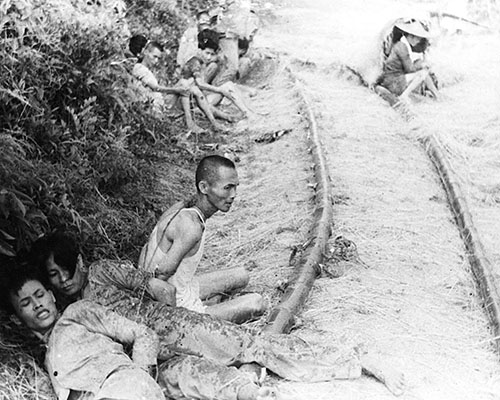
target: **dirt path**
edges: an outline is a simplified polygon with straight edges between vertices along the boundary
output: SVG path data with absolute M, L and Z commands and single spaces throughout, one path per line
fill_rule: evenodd
M 319 279 L 303 315 L 303 326 L 297 333 L 314 343 L 353 343 L 363 341 L 379 349 L 382 355 L 407 374 L 410 388 L 403 399 L 487 399 L 500 398 L 500 368 L 492 347 L 486 319 L 478 302 L 462 243 L 447 207 L 444 194 L 433 168 L 406 125 L 391 109 L 372 93 L 337 76 L 330 65 L 354 59 L 352 48 L 362 49 L 361 39 L 373 30 L 353 27 L 375 18 L 377 8 L 382 2 L 317 1 L 313 2 L 289 1 L 278 10 L 279 23 L 269 28 L 262 41 L 302 61 L 293 64 L 311 99 L 327 149 L 336 200 L 336 232 L 357 243 L 360 256 L 369 268 L 353 263 L 344 264 L 345 276 L 335 280 Z M 366 378 L 356 382 L 339 382 L 323 384 L 283 384 L 282 388 L 301 398 L 383 399 L 392 397 L 383 386 Z M 351 36 L 360 31 L 360 37 Z

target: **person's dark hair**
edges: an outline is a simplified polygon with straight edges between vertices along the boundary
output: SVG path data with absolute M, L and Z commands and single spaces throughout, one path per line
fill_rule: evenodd
M 72 278 L 76 269 L 80 249 L 75 238 L 67 233 L 61 232 L 54 232 L 35 241 L 32 246 L 30 252 L 29 262 L 38 268 L 44 277 L 47 275 L 46 270 L 46 262 L 53 254 L 54 262 L 67 271 Z
M 15 312 L 11 300 L 11 295 L 18 293 L 26 282 L 34 280 L 35 281 L 40 281 L 44 287 L 48 290 L 48 286 L 41 275 L 39 269 L 29 265 L 25 265 L 19 266 L 14 259 L 12 259 L 7 261 L 2 259 L 1 264 L 0 302 L 0 307 L 9 314 L 14 314 Z
M 219 33 L 213 30 L 207 29 L 205 29 L 198 33 L 198 48 L 202 49 L 210 48 L 216 51 L 219 49 Z
M 206 14 L 209 18 L 210 16 L 209 11 L 205 9 L 206 10 L 201 10 L 196 14 L 196 18 L 198 21 L 201 17 L 201 16 Z
M 199 190 L 199 183 L 203 180 L 213 184 L 218 175 L 218 171 L 219 167 L 225 167 L 235 169 L 235 164 L 229 159 L 225 157 L 218 155 L 211 155 L 203 158 L 199 163 L 196 170 L 195 178 L 195 182 L 197 190 Z
M 430 45 L 430 41 L 426 38 L 422 38 L 415 46 L 412 46 L 412 51 L 416 52 L 417 53 L 424 53 Z
M 394 44 L 398 42 L 402 37 L 402 36 L 407 35 L 401 29 L 395 26 L 394 25 L 392 32 L 392 41 Z
M 242 39 L 238 39 L 238 49 L 240 50 L 244 50 L 245 54 L 248 51 L 249 47 L 249 40 L 245 38 L 240 38 Z
M 141 35 L 135 35 L 130 38 L 129 43 L 129 49 L 132 54 L 138 58 L 140 54 L 148 42 L 148 40 L 145 36 Z

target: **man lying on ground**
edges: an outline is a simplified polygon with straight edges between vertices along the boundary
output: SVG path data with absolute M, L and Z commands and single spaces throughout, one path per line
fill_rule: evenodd
M 2 287 L 2 305 L 7 311 L 11 312 L 41 340 L 46 344 L 45 366 L 59 400 L 105 400 L 161 400 L 165 398 L 154 378 L 158 375 L 159 381 L 169 398 L 192 398 L 202 400 L 270 400 L 275 398 L 276 392 L 268 387 L 260 387 L 246 374 L 236 369 L 191 355 L 170 353 L 164 349 L 160 352 L 158 338 L 154 331 L 119 315 L 104 307 L 88 300 L 78 301 L 68 306 L 62 314 L 58 314 L 54 296 L 35 271 L 28 267 L 18 267 L 4 272 Z M 123 345 L 130 347 L 132 352 L 131 359 L 126 352 Z M 157 357 L 166 361 L 157 368 Z
M 63 294 L 66 301 L 75 301 L 84 298 L 108 307 L 119 314 L 139 323 L 143 323 L 155 331 L 160 339 L 160 354 L 194 355 L 199 361 L 178 359 L 160 367 L 160 377 L 170 383 L 168 387 L 171 393 L 180 393 L 189 398 L 200 399 L 211 398 L 207 394 L 214 393 L 214 387 L 220 387 L 221 396 L 213 396 L 215 400 L 234 399 L 233 395 L 243 390 L 255 392 L 255 386 L 248 385 L 248 375 L 242 374 L 241 370 L 260 372 L 259 367 L 264 367 L 283 378 L 295 381 L 312 382 L 329 381 L 333 379 L 354 379 L 359 377 L 362 371 L 379 379 L 395 394 L 401 394 L 406 386 L 403 375 L 375 356 L 350 349 L 341 350 L 334 347 L 325 346 L 314 351 L 311 346 L 293 335 L 254 334 L 239 326 L 217 318 L 161 303 L 161 299 L 155 298 L 155 293 L 161 293 L 161 286 L 156 286 L 151 275 L 142 270 L 135 269 L 130 263 L 103 261 L 92 264 L 89 269 L 84 266 L 78 253 L 74 254 L 77 247 L 74 242 L 62 240 L 58 234 L 41 238 L 33 247 L 33 260 L 38 259 L 40 270 L 57 296 Z M 255 374 L 255 381 L 260 374 Z
M 216 155 L 203 158 L 198 165 L 196 172 L 196 186 L 197 192 L 195 200 L 178 202 L 161 216 L 141 254 L 139 261 L 139 267 L 154 274 L 174 286 L 176 290 L 176 299 L 177 305 L 198 312 L 229 320 L 241 319 L 241 315 L 238 311 L 239 306 L 253 304 L 253 309 L 249 311 L 250 317 L 262 314 L 265 309 L 264 302 L 261 296 L 257 294 L 250 294 L 236 298 L 232 300 L 209 306 L 204 305 L 200 297 L 200 280 L 204 279 L 203 275 L 196 274 L 204 250 L 205 236 L 205 221 L 218 211 L 227 212 L 231 207 L 236 195 L 236 191 L 239 184 L 237 172 L 234 164 L 230 159 Z M 231 272 L 224 270 L 223 275 Z M 243 312 L 248 313 L 246 306 Z
M 158 337 L 151 329 L 128 320 L 96 304 L 86 301 L 74 303 L 60 316 L 57 311 L 54 298 L 36 275 L 28 270 L 11 270 L 2 283 L 3 306 L 13 311 L 20 321 L 47 345 L 45 365 L 58 399 L 62 400 L 79 398 L 83 399 L 164 400 L 161 388 L 150 375 L 156 368 L 156 359 L 158 351 Z M 124 352 L 123 345 L 132 345 L 132 359 Z

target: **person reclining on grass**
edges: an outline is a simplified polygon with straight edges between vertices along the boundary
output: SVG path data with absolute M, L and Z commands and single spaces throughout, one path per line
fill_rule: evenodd
M 211 398 L 208 394 L 213 393 L 213 385 L 223 387 L 222 396 L 212 396 L 216 400 L 234 399 L 234 393 L 238 393 L 248 382 L 242 374 L 241 370 L 254 371 L 259 367 L 266 368 L 281 377 L 292 381 L 311 382 L 329 381 L 333 379 L 356 379 L 364 372 L 375 377 L 386 384 L 389 390 L 395 394 L 401 394 L 406 386 L 403 375 L 375 356 L 351 349 L 340 350 L 334 347 L 324 346 L 314 351 L 311 345 L 292 335 L 262 333 L 257 335 L 233 323 L 178 307 L 172 307 L 162 302 L 165 298 L 161 284 L 146 271 L 135 269 L 131 263 L 105 260 L 93 263 L 87 268 L 83 263 L 74 239 L 66 235 L 54 234 L 37 240 L 32 247 L 32 262 L 37 262 L 44 279 L 48 281 L 61 306 L 61 296 L 66 304 L 83 298 L 96 302 L 136 322 L 145 324 L 158 334 L 160 341 L 160 354 L 173 352 L 180 355 L 192 355 L 199 359 L 201 364 L 194 364 L 178 359 L 160 367 L 160 376 L 170 383 L 169 390 L 174 394 L 176 389 L 187 398 L 202 399 Z M 194 378 L 185 381 L 184 386 L 176 377 L 185 374 Z M 194 371 L 202 371 L 195 376 Z
M 45 366 L 58 399 L 102 400 L 165 400 L 161 388 L 155 380 L 156 376 L 169 398 L 191 398 L 203 400 L 270 400 L 276 398 L 276 391 L 269 387 L 260 387 L 246 374 L 233 367 L 228 367 L 190 355 L 177 355 L 160 348 L 157 334 L 146 326 L 123 317 L 107 308 L 89 300 L 76 301 L 59 314 L 53 294 L 35 270 L 27 266 L 3 271 L 2 290 L 2 306 L 8 312 L 12 313 L 46 345 Z M 132 354 L 130 359 L 123 346 L 130 346 Z M 157 369 L 157 359 L 166 360 Z
M 169 391 L 196 399 L 209 399 L 215 384 L 224 389 L 219 396 L 212 396 L 216 400 L 234 399 L 234 393 L 238 393 L 248 382 L 242 374 L 242 370 L 252 371 L 259 367 L 266 368 L 281 377 L 292 381 L 309 382 L 320 382 L 335 379 L 357 379 L 362 372 L 374 376 L 385 384 L 392 393 L 400 395 L 406 386 L 404 376 L 375 356 L 351 349 L 343 350 L 325 346 L 314 351 L 311 346 L 293 335 L 275 334 L 255 334 L 235 324 L 182 308 L 168 306 L 154 295 L 161 290 L 155 289 L 154 278 L 144 271 L 135 269 L 130 263 L 104 260 L 94 263 L 88 268 L 84 266 L 73 242 L 66 236 L 67 241 L 61 239 L 61 235 L 52 235 L 38 240 L 33 247 L 34 259 L 38 257 L 40 270 L 57 297 L 63 294 L 66 301 L 76 301 L 83 298 L 96 302 L 136 322 L 145 324 L 158 334 L 160 341 L 160 354 L 171 353 L 196 356 L 200 363 L 178 359 L 160 367 L 160 381 L 170 382 Z M 187 373 L 185 384 L 177 377 Z M 246 386 L 248 390 L 255 391 L 255 386 Z M 73 261 L 72 265 L 64 264 Z
M 218 211 L 229 212 L 236 195 L 236 190 L 239 183 L 236 167 L 232 161 L 222 156 L 212 155 L 204 158 L 199 162 L 195 177 L 197 193 L 193 201 L 182 201 L 175 204 L 162 215 L 150 236 L 148 243 L 143 247 L 138 263 L 139 267 L 170 283 L 176 290 L 176 305 L 191 310 L 228 320 L 242 322 L 245 315 L 252 318 L 263 313 L 265 309 L 263 297 L 257 294 L 248 294 L 217 304 L 207 306 L 203 304 L 200 295 L 200 282 L 209 280 L 215 283 L 211 275 L 196 274 L 204 249 L 206 231 L 205 226 L 206 220 Z M 228 290 L 240 289 L 248 283 L 248 273 L 243 270 L 243 276 L 233 284 L 226 285 Z M 215 285 L 213 290 L 208 290 L 207 297 L 216 294 L 222 290 Z M 219 272 L 219 280 L 232 273 L 234 269 Z
M 159 347 L 157 335 L 149 328 L 126 319 L 90 301 L 83 301 L 71 304 L 61 316 L 57 311 L 54 296 L 43 284 L 36 274 L 26 269 L 17 268 L 10 271 L 2 281 L 3 306 L 16 315 L 18 319 L 46 344 L 45 366 L 59 400 L 74 399 L 90 399 L 145 400 L 164 399 L 161 389 L 150 374 L 156 367 L 156 360 Z M 124 352 L 123 345 L 132 345 L 132 359 Z
M 404 21 L 395 24 L 395 28 L 402 34 L 393 36 L 394 43 L 388 57 L 384 62 L 382 75 L 379 79 L 379 84 L 395 95 L 399 97 L 400 101 L 404 102 L 408 100 L 410 94 L 425 85 L 435 99 L 439 97 L 438 90 L 434 83 L 429 69 L 429 65 L 423 60 L 419 59 L 414 62 L 411 57 L 412 48 L 418 45 L 422 39 L 430 37 L 430 32 L 422 23 L 416 20 Z
M 205 131 L 195 123 L 191 112 L 190 95 L 194 96 L 198 104 L 205 114 L 214 128 L 218 130 L 225 130 L 225 128 L 217 123 L 215 119 L 213 109 L 208 103 L 203 95 L 192 83 L 182 79 L 173 87 L 168 87 L 160 85 L 157 79 L 151 70 L 158 64 L 163 52 L 163 48 L 158 42 L 149 42 L 143 35 L 138 35 L 131 38 L 129 45 L 131 52 L 138 56 L 139 61 L 133 67 L 132 74 L 138 81 L 137 89 L 147 100 L 152 101 L 155 112 L 160 113 L 175 109 L 181 103 L 184 114 L 187 127 L 190 132 L 199 133 Z M 217 115 L 223 117 L 223 113 L 217 113 Z

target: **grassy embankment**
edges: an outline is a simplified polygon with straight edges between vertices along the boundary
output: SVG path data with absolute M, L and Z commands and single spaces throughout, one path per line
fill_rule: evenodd
M 138 102 L 131 87 L 130 62 L 121 62 L 126 58 L 127 40 L 131 34 L 142 33 L 165 44 L 167 49 L 161 74 L 167 84 L 171 74 L 177 41 L 186 23 L 185 15 L 209 1 L 183 1 L 184 10 L 180 10 L 175 2 L 155 0 L 140 0 L 87 2 L 59 0 L 48 2 L 36 0 L 1 0 L 0 8 L 0 257 L 12 257 L 21 253 L 41 234 L 60 228 L 68 229 L 80 238 L 87 263 L 98 258 L 136 258 L 159 213 L 174 201 L 191 191 L 191 155 L 177 144 L 176 134 L 185 128 L 181 120 L 160 119 L 150 113 L 148 105 Z M 45 398 L 35 391 L 29 378 L 31 358 L 20 361 L 19 347 L 7 340 L 10 326 L 3 327 L 0 339 L 0 397 L 12 399 Z M 169 171 L 167 185 L 160 183 L 164 177 L 157 171 Z

